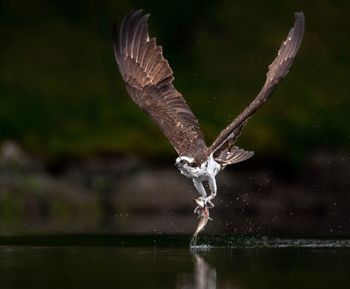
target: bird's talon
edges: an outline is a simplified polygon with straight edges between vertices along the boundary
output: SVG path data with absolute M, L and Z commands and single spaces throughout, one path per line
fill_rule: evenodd
M 197 214 L 200 208 L 200 206 L 196 206 L 196 207 L 193 212 L 195 213 L 193 214 Z
M 205 204 L 204 205 L 210 209 L 216 206 L 211 202 L 211 200 L 207 198 L 205 201 Z
M 197 197 L 199 198 L 196 198 L 193 200 L 194 202 L 197 206 L 195 210 L 199 207 L 202 208 L 205 206 L 206 199 L 202 197 Z

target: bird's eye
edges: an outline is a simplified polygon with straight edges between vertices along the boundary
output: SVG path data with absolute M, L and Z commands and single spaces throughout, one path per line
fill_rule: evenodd
M 195 167 L 195 163 L 193 162 L 191 162 L 187 164 L 190 165 L 188 166 Z

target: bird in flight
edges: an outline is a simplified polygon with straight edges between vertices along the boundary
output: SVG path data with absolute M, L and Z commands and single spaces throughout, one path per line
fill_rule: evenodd
M 200 196 L 194 200 L 196 206 L 195 211 L 201 220 L 205 217 L 206 222 L 199 222 L 195 235 L 203 229 L 209 216 L 209 209 L 214 207 L 212 200 L 216 197 L 217 193 L 216 175 L 227 166 L 244 161 L 253 156 L 253 152 L 244 150 L 234 145 L 237 139 L 249 119 L 270 97 L 276 86 L 289 71 L 301 43 L 304 32 L 304 17 L 303 12 L 295 12 L 295 22 L 286 39 L 281 45 L 277 56 L 268 68 L 264 85 L 254 100 L 222 131 L 211 145 L 207 146 L 197 119 L 181 94 L 173 85 L 174 76 L 168 62 L 163 55 L 162 47 L 156 44 L 156 38 L 150 38 L 148 31 L 148 21 L 150 14 L 145 14 L 141 10 L 131 11 L 126 15 L 118 29 L 115 22 L 113 28 L 113 42 L 115 58 L 120 72 L 125 83 L 128 93 L 134 102 L 157 124 L 179 155 L 176 160 L 175 165 L 184 176 L 191 179 Z M 210 192 L 208 196 L 204 186 L 205 181 L 209 186 Z

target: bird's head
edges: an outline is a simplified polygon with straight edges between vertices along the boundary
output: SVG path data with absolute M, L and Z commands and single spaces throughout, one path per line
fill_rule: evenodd
M 180 170 L 181 174 L 185 175 L 187 177 L 192 178 L 198 169 L 198 168 L 193 158 L 185 156 L 181 156 L 176 159 L 175 166 Z

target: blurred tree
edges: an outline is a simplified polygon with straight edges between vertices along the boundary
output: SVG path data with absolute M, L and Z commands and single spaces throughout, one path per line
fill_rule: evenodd
M 128 97 L 115 65 L 111 41 L 111 26 L 114 19 L 119 23 L 128 10 L 142 7 L 153 15 L 150 19 L 150 32 L 164 48 L 164 52 L 175 72 L 175 85 L 183 94 L 198 117 L 209 143 L 216 135 L 258 92 L 264 80 L 267 66 L 271 61 L 292 24 L 294 11 L 303 10 L 306 17 L 306 31 L 303 43 L 295 64 L 287 78 L 278 88 L 270 101 L 252 120 L 240 140 L 248 149 L 274 152 L 291 159 L 298 158 L 310 150 L 324 146 L 336 149 L 349 149 L 349 113 L 350 101 L 348 95 L 350 79 L 349 68 L 348 16 L 350 5 L 348 1 L 334 1 L 328 0 L 301 2 L 268 1 L 258 4 L 248 1 L 116 1 L 24 1 L 1 1 L 0 12 L 0 32 L 3 38 L 0 48 L 0 141 L 11 139 L 20 142 L 26 149 L 50 158 L 64 154 L 82 155 L 104 151 L 117 153 L 136 152 L 150 155 L 175 155 L 171 147 L 155 125 L 136 107 Z

